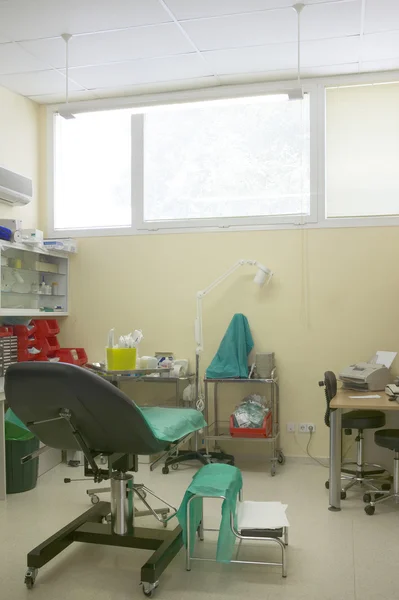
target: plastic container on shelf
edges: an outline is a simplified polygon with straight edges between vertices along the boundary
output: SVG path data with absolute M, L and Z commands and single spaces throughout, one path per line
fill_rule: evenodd
M 33 335 L 36 331 L 36 326 L 33 321 L 28 326 L 24 325 L 14 325 L 14 334 L 18 337 L 29 337 Z
M 111 371 L 115 371 L 134 370 L 136 367 L 136 360 L 137 348 L 106 348 L 107 365 L 107 369 Z
M 13 327 L 11 326 L 1 326 L 0 329 L 0 337 L 8 337 L 13 335 Z
M 38 343 L 39 343 L 35 335 L 31 335 L 30 337 L 18 337 L 18 351 L 27 349 L 28 348 L 37 347 Z
M 24 362 L 31 361 L 35 360 L 37 355 L 31 354 L 29 353 L 27 348 L 25 349 L 18 349 L 18 362 Z
M 60 333 L 60 329 L 58 323 L 56 319 L 37 319 L 31 322 L 36 326 L 37 333 L 37 337 L 40 338 L 54 336 Z
M 55 352 L 55 356 L 60 358 L 60 362 L 82 366 L 88 362 L 88 358 L 84 348 L 60 348 Z
M 230 418 L 230 434 L 232 437 L 243 438 L 265 438 L 272 437 L 272 430 L 273 426 L 272 413 L 270 410 L 264 418 L 262 428 L 254 428 L 234 427 L 234 419 L 232 415 Z

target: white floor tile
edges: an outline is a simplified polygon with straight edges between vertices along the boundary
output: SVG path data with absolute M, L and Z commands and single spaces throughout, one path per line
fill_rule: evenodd
M 160 600 L 203 600 L 205 593 L 217 598 L 280 600 L 384 600 L 398 597 L 397 570 L 397 544 L 399 525 L 399 506 L 385 505 L 372 518 L 364 514 L 361 493 L 348 494 L 341 513 L 328 512 L 328 493 L 323 486 L 329 471 L 316 465 L 289 462 L 279 469 L 275 478 L 270 477 L 268 466 L 243 465 L 245 498 L 253 500 L 280 500 L 288 505 L 287 513 L 290 523 L 290 545 L 288 549 L 288 578 L 283 580 L 280 568 L 193 562 L 191 573 L 185 571 L 183 550 L 163 574 L 157 596 Z M 27 493 L 9 496 L 6 502 L 0 504 L 0 579 L 2 586 L 0 597 L 16 600 L 49 600 L 55 598 L 59 600 L 132 600 L 143 597 L 140 587 L 140 569 L 149 554 L 145 551 L 77 544 L 70 547 L 40 571 L 34 590 L 28 593 L 23 583 L 26 566 L 26 553 L 91 506 L 85 491 L 92 482 L 63 483 L 63 477 L 81 477 L 80 471 L 61 465 L 40 478 L 37 488 Z M 191 464 L 165 476 L 158 470 L 153 473 L 143 466 L 135 477 L 177 506 L 196 470 Z M 279 548 L 246 542 L 239 557 L 255 560 L 274 560 L 280 557 Z M 220 518 L 221 502 L 208 501 L 205 512 L 207 526 L 217 526 Z M 207 540 L 197 548 L 201 555 L 214 556 L 216 545 L 215 536 L 207 533 Z M 156 526 L 155 521 L 148 518 L 140 520 L 142 525 Z

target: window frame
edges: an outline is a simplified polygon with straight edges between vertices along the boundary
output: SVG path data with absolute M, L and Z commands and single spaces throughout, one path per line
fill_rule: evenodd
M 49 237 L 85 237 L 139 235 L 148 235 L 160 233 L 186 233 L 234 231 L 331 228 L 342 227 L 399 226 L 399 216 L 343 217 L 326 217 L 326 190 L 325 169 L 326 147 L 326 88 L 334 86 L 347 86 L 377 83 L 399 82 L 399 71 L 354 74 L 306 79 L 302 81 L 304 91 L 310 95 L 310 116 L 311 214 L 307 216 L 293 215 L 266 217 L 251 217 L 224 219 L 222 225 L 219 219 L 193 219 L 185 221 L 173 221 L 143 222 L 143 199 L 142 178 L 139 171 L 143 167 L 142 162 L 133 159 L 139 144 L 143 143 L 143 127 L 135 127 L 135 134 L 132 138 L 132 225 L 125 227 L 70 229 L 54 229 L 55 138 L 55 116 L 61 104 L 50 105 L 46 107 L 46 158 L 47 172 L 46 176 L 47 198 L 47 231 Z M 109 110 L 120 108 L 142 109 L 146 107 L 219 99 L 223 99 L 286 93 L 296 85 L 294 81 L 221 86 L 108 99 L 90 100 L 70 103 L 70 108 L 75 114 L 87 112 Z M 143 159 L 143 152 L 136 154 Z

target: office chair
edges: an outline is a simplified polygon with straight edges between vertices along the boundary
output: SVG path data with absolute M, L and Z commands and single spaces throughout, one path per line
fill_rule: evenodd
M 393 493 L 386 491 L 371 494 L 367 493 L 363 496 L 363 500 L 369 504 L 364 508 L 367 515 L 373 515 L 375 511 L 375 504 L 383 502 L 387 500 L 394 499 L 396 503 L 399 503 L 399 429 L 386 429 L 384 430 L 376 431 L 374 435 L 375 442 L 378 446 L 389 449 L 394 451 L 393 489 Z
M 381 484 L 381 489 L 386 490 L 390 490 L 389 475 L 381 465 L 372 464 L 364 462 L 364 455 L 363 448 L 364 438 L 363 433 L 365 429 L 377 429 L 385 425 L 385 416 L 383 412 L 375 410 L 353 410 L 342 414 L 342 427 L 349 436 L 352 432 L 352 429 L 357 429 L 358 433 L 355 439 L 357 446 L 357 460 L 354 462 L 346 462 L 341 465 L 341 478 L 349 481 L 342 487 L 341 494 L 341 499 L 345 499 L 347 490 L 355 486 L 366 487 L 371 490 L 377 492 L 381 491 L 375 484 Z M 324 372 L 324 380 L 319 382 L 319 386 L 324 387 L 326 403 L 326 408 L 324 420 L 327 427 L 330 427 L 330 403 L 337 393 L 337 382 L 335 374 L 330 371 Z M 329 481 L 325 481 L 325 487 L 329 490 Z M 355 469 L 348 469 L 349 465 L 355 465 Z
M 83 542 L 149 550 L 154 551 L 140 571 L 144 595 L 151 596 L 158 585 L 159 577 L 183 546 L 182 529 L 178 526 L 172 531 L 137 527 L 135 522 L 134 497 L 139 497 L 143 502 L 145 488 L 140 484 L 135 484 L 131 472 L 138 471 L 138 454 L 148 455 L 161 452 L 182 441 L 170 442 L 162 440 L 162 435 L 154 433 L 157 429 L 155 423 L 151 426 L 139 408 L 124 393 L 97 375 L 83 368 L 61 363 L 22 362 L 11 365 L 7 371 L 5 379 L 5 391 L 8 403 L 14 412 L 45 445 L 62 450 L 82 451 L 85 457 L 85 475 L 91 475 L 96 483 L 109 479 L 111 484 L 111 502 L 99 502 L 27 554 L 25 585 L 29 588 L 33 587 L 39 569 L 74 542 Z M 193 409 L 159 409 L 163 411 L 173 410 L 168 420 L 173 431 L 177 431 L 181 424 L 189 424 L 181 440 L 205 425 L 202 415 Z M 107 459 L 107 467 L 97 462 L 101 455 Z M 37 458 L 40 449 L 22 460 Z M 154 511 L 150 511 L 158 520 L 165 521 Z

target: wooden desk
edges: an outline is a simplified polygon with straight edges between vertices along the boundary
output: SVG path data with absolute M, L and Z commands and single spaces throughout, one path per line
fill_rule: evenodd
M 329 480 L 330 484 L 329 489 L 329 510 L 336 511 L 340 511 L 341 500 L 340 496 L 341 490 L 341 447 L 342 429 L 341 425 L 342 419 L 342 412 L 345 410 L 362 409 L 388 411 L 392 411 L 399 410 L 399 403 L 395 401 L 389 400 L 389 396 L 383 392 L 360 392 L 352 390 L 343 389 L 339 389 L 335 397 L 330 403 L 331 414 L 330 417 L 330 427 Z M 377 395 L 381 398 L 363 398 L 359 397 L 369 395 Z

